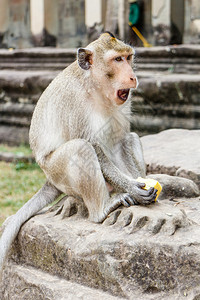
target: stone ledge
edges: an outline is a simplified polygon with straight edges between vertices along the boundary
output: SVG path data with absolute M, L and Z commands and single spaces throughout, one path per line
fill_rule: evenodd
M 158 134 L 145 136 L 141 138 L 142 144 L 143 146 L 145 162 L 147 163 L 148 171 L 150 173 L 163 173 L 171 175 L 181 176 L 192 180 L 200 187 L 200 130 L 169 129 Z
M 144 48 L 142 47 L 136 48 L 136 61 L 140 70 L 160 70 L 164 71 L 169 70 L 180 73 L 189 72 L 197 72 L 200 68 L 200 49 L 199 45 L 179 45 L 175 46 L 171 46 Z M 21 50 L 0 50 L 0 69 L 10 68 L 11 69 L 40 69 L 59 70 L 63 69 L 76 58 L 76 49 L 70 49 L 48 48 L 33 48 Z
M 8 126 L 0 124 L 0 143 L 6 143 L 12 146 L 14 146 L 22 144 L 29 144 L 29 128 L 25 127 L 13 126 Z
M 35 100 L 36 103 L 40 95 L 51 81 L 55 78 L 59 71 L 27 70 L 29 71 L 15 70 L 0 70 L 0 96 L 2 101 L 9 102 L 18 102 L 31 103 L 31 99 L 34 98 Z
M 102 225 L 94 224 L 75 215 L 65 219 L 62 218 L 62 214 L 52 212 L 38 215 L 27 222 L 19 233 L 12 257 L 17 264 L 31 266 L 48 273 L 52 276 L 57 276 L 84 286 L 98 289 L 110 294 L 127 299 L 149 300 L 166 299 L 194 299 L 191 295 L 199 295 L 200 275 L 199 253 L 200 247 L 199 239 L 200 229 L 199 224 L 191 222 L 179 208 L 175 207 L 173 202 L 164 202 L 147 207 L 135 206 L 118 210 L 111 214 L 106 223 Z M 131 212 L 134 216 L 131 222 L 127 223 L 127 218 Z M 184 210 L 184 201 L 180 201 Z M 190 211 L 189 205 L 185 211 Z M 7 284 L 7 291 L 11 290 Z M 192 199 L 189 204 L 193 205 Z M 165 222 L 158 221 L 165 220 Z
M 200 74 L 162 74 L 158 72 L 152 73 L 154 72 L 138 72 L 137 75 L 139 79 L 139 85 L 137 89 L 133 94 L 139 95 L 145 100 L 150 102 L 151 106 L 155 104 L 160 104 L 161 106 L 164 104 L 170 105 L 177 104 L 181 105 L 186 104 L 200 105 L 199 104 L 200 80 Z
M 19 50 L 0 50 L 0 69 L 17 69 L 21 70 L 34 69 L 40 69 L 45 70 L 43 69 L 54 70 L 62 70 L 73 61 L 76 59 L 76 49 L 71 49 L 47 48 L 34 48 Z
M 0 287 L 0 291 L 1 299 L 30 300 L 39 300 L 43 299 L 48 300 L 87 300 L 122 300 L 122 298 L 113 296 L 107 293 L 102 292 L 97 290 L 74 283 L 35 269 L 30 267 L 22 266 L 18 266 L 13 264 L 8 266 L 7 272 L 4 276 L 5 285 Z
M 195 45 L 184 44 L 180 45 L 173 46 L 173 45 L 164 46 L 148 47 L 149 48 L 140 47 L 136 48 L 136 53 L 141 57 L 151 57 L 149 58 L 156 57 L 168 57 L 172 58 L 177 56 L 178 57 L 184 57 L 182 58 L 188 57 L 193 58 L 195 57 L 200 58 L 200 45 Z
M 158 132 L 170 128 L 200 129 L 200 106 L 199 102 L 200 84 L 199 86 L 200 78 L 198 74 L 200 70 L 200 49 L 199 45 L 181 45 L 179 46 L 143 48 L 136 48 L 136 65 L 137 69 L 136 73 L 139 79 L 140 84 L 138 90 L 133 93 L 133 110 L 135 115 L 134 129 L 141 135 Z M 63 69 L 76 59 L 76 49 L 38 48 L 33 49 L 15 50 L 11 51 L 5 50 L 0 50 L 0 100 L 2 104 L 0 108 L 0 126 L 4 126 L 29 127 L 32 113 L 26 108 L 28 104 L 35 105 L 41 94 L 54 77 Z M 10 139 L 5 134 L 0 137 L 0 141 L 10 143 Z M 25 116 L 21 117 L 20 112 L 20 103 L 24 104 L 23 112 Z M 13 111 L 6 106 L 9 102 L 14 103 Z M 28 135 L 23 139 L 28 140 Z

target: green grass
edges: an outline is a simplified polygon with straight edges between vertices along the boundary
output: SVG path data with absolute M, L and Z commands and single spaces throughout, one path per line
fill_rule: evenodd
M 10 163 L 0 162 L 0 225 L 2 225 L 3 221 L 10 215 L 14 214 L 24 203 L 32 197 L 45 182 L 45 176 L 37 164 L 31 164 L 19 162 L 16 164 Z M 26 156 L 29 150 L 22 146 L 18 147 L 12 148 L 12 152 L 14 151 L 16 153 L 23 150 Z M 10 152 L 10 147 L 0 146 L 0 152 L 4 148 L 6 152 Z
M 11 147 L 7 145 L 3 144 L 1 144 L 0 147 L 0 152 L 9 152 L 20 155 L 29 156 L 33 153 L 32 152 L 30 148 L 31 147 L 29 147 L 25 145 L 21 145 L 17 147 Z

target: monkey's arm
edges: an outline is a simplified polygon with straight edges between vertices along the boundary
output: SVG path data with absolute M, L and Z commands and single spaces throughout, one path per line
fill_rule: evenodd
M 93 146 L 97 154 L 101 168 L 103 174 L 106 181 L 112 185 L 116 191 L 124 193 L 128 193 L 133 198 L 135 203 L 143 204 L 144 205 L 152 203 L 155 200 L 156 196 L 157 190 L 153 188 L 152 188 L 148 190 L 141 189 L 146 185 L 144 184 L 139 182 L 127 176 L 120 171 L 111 161 L 106 155 L 103 150 L 99 144 L 98 144 L 93 145 Z
M 0 280 L 4 264 L 6 258 L 12 243 L 16 237 L 23 223 L 28 220 L 28 219 L 34 215 L 48 204 L 52 203 L 61 193 L 59 190 L 57 190 L 54 186 L 47 182 L 44 185 L 23 207 L 14 215 L 12 216 L 4 230 L 2 235 L 0 239 Z

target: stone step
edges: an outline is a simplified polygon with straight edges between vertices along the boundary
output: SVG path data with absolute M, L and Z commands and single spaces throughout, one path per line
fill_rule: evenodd
M 177 104 L 182 105 L 187 104 L 200 105 L 199 99 L 200 83 L 200 74 L 181 74 L 154 72 L 136 72 L 139 79 L 139 86 L 134 94 L 141 96 L 145 101 L 149 101 L 153 104 L 160 104 L 164 103 L 169 105 L 170 104 Z
M 142 135 L 152 133 L 156 133 L 171 128 L 200 129 L 200 104 L 199 100 L 200 82 L 200 74 L 173 74 L 157 72 L 146 72 L 138 72 L 139 86 L 137 90 L 133 92 L 133 100 L 132 104 L 134 113 L 133 130 L 135 130 Z
M 133 129 L 141 135 L 158 132 L 166 129 L 173 128 L 200 129 L 200 105 L 199 101 L 200 81 L 200 45 L 181 45 L 179 46 L 140 48 L 136 48 L 136 64 L 137 68 L 136 73 L 139 80 L 139 86 L 137 90 L 133 92 L 133 100 L 134 122 Z M 76 58 L 76 49 L 34 48 L 33 49 L 15 50 L 11 51 L 5 50 L 0 50 L 0 142 L 19 144 L 28 141 L 28 134 L 20 135 L 24 127 L 28 133 L 32 114 L 34 107 L 42 92 L 58 73 Z M 16 135 L 16 139 L 11 138 L 2 131 L 6 126 L 13 137 Z
M 200 45 L 178 45 L 176 46 L 164 46 L 145 48 L 142 47 L 136 48 L 136 65 L 139 70 L 152 70 L 169 71 L 177 73 L 195 73 L 200 71 Z M 70 49 L 48 48 L 34 48 L 19 50 L 21 49 L 13 50 L 6 50 L 0 49 L 0 69 L 17 69 L 21 70 L 34 69 L 38 69 L 59 70 L 63 69 L 73 61 L 76 59 L 76 49 Z
M 10 145 L 10 146 L 14 146 L 22 144 L 28 144 L 29 142 L 29 129 L 28 127 L 16 126 L 11 126 L 10 124 L 4 125 L 6 124 L 0 124 L 0 143 L 6 143 Z M 8 121 L 7 122 L 8 124 Z
M 45 48 L 36 48 L 9 50 L 0 49 L 0 69 L 27 70 L 61 70 L 63 69 L 76 59 L 76 49 L 69 49 L 49 48 L 51 47 Z
M 149 173 L 159 173 L 166 174 L 188 178 L 192 180 L 197 184 L 200 190 L 200 130 L 171 129 L 172 130 L 167 130 L 155 135 L 150 135 L 142 137 L 141 140 L 143 146 L 145 162 L 147 163 L 147 169 Z
M 11 102 L 18 103 L 22 103 L 29 104 L 37 102 L 38 98 L 47 86 L 55 77 L 59 71 L 39 70 L 0 70 L 0 98 L 1 102 L 7 103 Z
M 147 70 L 156 71 L 166 71 L 174 73 L 199 73 L 200 69 L 200 45 L 192 45 L 182 44 L 184 45 L 166 46 L 161 46 L 146 48 L 141 47 L 136 49 L 136 65 L 138 66 L 138 70 L 144 70 L 149 71 Z
M 169 201 L 165 203 L 158 203 L 147 208 L 138 206 L 116 210 L 103 224 L 94 224 L 85 219 L 81 218 L 79 213 L 66 218 L 67 206 L 62 205 L 56 209 L 46 213 L 37 215 L 24 224 L 19 234 L 12 251 L 12 260 L 19 265 L 31 266 L 44 272 L 48 272 L 51 276 L 57 276 L 68 281 L 100 290 L 115 296 L 127 299 L 148 300 L 169 299 L 183 299 L 185 292 L 190 296 L 186 300 L 192 299 L 190 293 L 197 295 L 200 284 L 199 241 L 200 228 L 197 222 L 190 222 L 185 213 Z M 181 201 L 181 208 L 191 213 L 191 209 L 187 205 L 187 201 Z M 199 208 L 199 199 L 190 199 L 191 205 Z M 3 285 L 4 287 L 11 273 L 6 269 L 8 273 Z
M 4 283 L 2 286 L 0 283 L 0 299 L 3 300 L 13 299 L 18 300 L 85 300 L 122 300 L 122 298 L 94 289 L 72 282 L 63 279 L 58 277 L 59 276 L 54 276 L 31 267 L 13 264 L 11 264 L 7 267 L 7 271 L 4 275 L 3 281 Z
M 136 72 L 139 80 L 139 86 L 137 90 L 133 92 L 133 102 L 134 122 L 133 129 L 142 135 L 152 133 L 156 133 L 162 130 L 173 128 L 200 129 L 200 105 L 199 101 L 200 79 L 200 75 L 190 74 L 164 74 L 161 72 L 151 72 L 150 71 Z M 51 81 L 57 75 L 59 71 L 35 70 L 30 71 L 2 70 L 0 72 L 0 142 L 6 142 L 10 144 L 18 144 L 28 142 L 28 129 L 30 125 L 32 114 L 36 103 L 43 91 Z M 3 129 L 6 127 L 9 129 L 10 135 L 4 133 Z M 22 128 L 26 128 L 26 135 L 19 133 L 25 130 Z
M 198 105 L 199 103 L 200 74 L 180 74 L 156 72 L 151 72 L 137 71 L 136 73 L 139 80 L 138 90 L 133 93 L 140 96 L 146 100 L 155 103 L 160 103 L 160 101 L 170 104 L 178 103 L 185 104 L 191 104 Z M 0 97 L 1 101 L 6 103 L 10 102 L 29 103 L 31 102 L 36 103 L 39 96 L 47 86 L 55 77 L 59 71 L 54 71 L 32 70 L 27 71 L 11 70 L 0 70 Z

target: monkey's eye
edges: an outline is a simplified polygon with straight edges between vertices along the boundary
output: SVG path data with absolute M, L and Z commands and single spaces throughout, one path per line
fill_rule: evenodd
M 119 62 L 122 61 L 122 57 L 120 56 L 118 57 L 117 58 L 116 56 L 115 61 Z
M 132 56 L 134 55 L 131 54 L 127 56 L 127 60 L 130 61 L 128 60 L 132 60 Z

